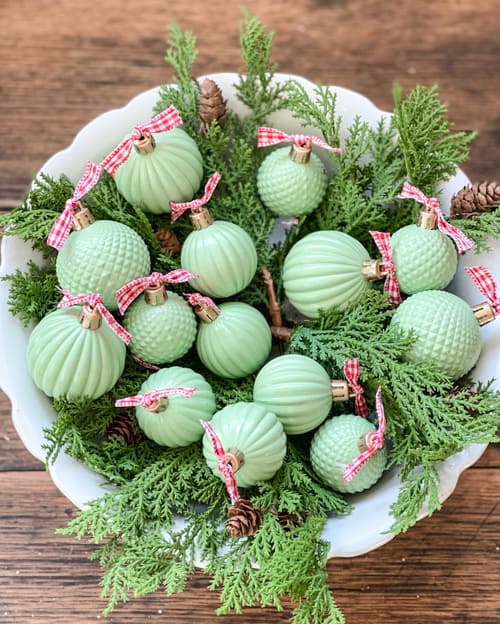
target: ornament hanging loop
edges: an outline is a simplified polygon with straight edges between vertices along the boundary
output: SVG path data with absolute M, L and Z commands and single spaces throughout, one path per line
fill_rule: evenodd
M 306 164 L 310 161 L 310 157 L 312 152 L 312 142 L 310 138 L 307 138 L 304 142 L 300 142 L 296 141 L 292 146 L 290 150 L 289 155 L 290 160 L 298 164 Z
M 231 466 L 233 473 L 237 472 L 242 466 L 245 462 L 244 453 L 237 448 L 231 447 L 225 451 L 224 458 L 227 464 Z
M 133 144 L 137 152 L 141 155 L 146 155 L 153 152 L 156 146 L 155 140 L 152 134 L 148 131 L 144 131 L 140 138 L 134 140 Z
M 195 308 L 195 312 L 202 322 L 206 323 L 210 323 L 216 320 L 220 314 L 221 311 L 210 297 L 201 295 L 200 293 L 192 293 L 188 295 L 185 295 L 189 304 Z

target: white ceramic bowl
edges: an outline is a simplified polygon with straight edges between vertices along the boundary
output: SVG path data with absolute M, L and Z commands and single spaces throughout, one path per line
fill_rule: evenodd
M 19 321 L 11 316 L 7 308 L 9 282 L 0 282 L 0 385 L 12 401 L 12 416 L 15 427 L 26 448 L 37 458 L 44 461 L 43 428 L 51 423 L 55 416 L 49 399 L 35 387 L 27 371 L 25 353 L 29 332 Z M 349 516 L 329 519 L 323 537 L 331 543 L 330 556 L 350 557 L 359 555 L 381 546 L 393 537 L 388 531 L 393 522 L 389 508 L 396 499 L 401 484 L 394 468 L 374 487 L 365 493 L 352 497 L 353 511 Z M 55 178 L 64 172 L 75 184 L 81 175 L 88 160 L 101 161 L 133 126 L 150 120 L 159 89 L 155 88 L 138 95 L 122 108 L 104 113 L 85 126 L 76 136 L 71 145 L 48 160 L 41 170 Z M 100 496 L 109 486 L 103 484 L 103 478 L 62 452 L 49 470 L 55 485 L 77 508 L 83 508 L 87 502 Z M 343 133 L 357 115 L 374 126 L 381 117 L 389 118 L 389 114 L 378 109 L 364 96 L 346 89 L 331 86 L 337 97 L 337 110 L 342 118 Z M 478 460 L 484 449 L 485 445 L 471 445 L 463 451 L 449 458 L 438 466 L 440 476 L 439 497 L 442 502 L 451 494 L 462 471 Z M 484 328 L 485 345 L 475 373 L 476 379 L 485 380 L 498 377 L 500 330 L 496 323 Z M 23 268 L 29 259 L 40 261 L 40 257 L 32 251 L 31 246 L 14 237 L 4 237 L 2 242 L 0 275 L 12 274 L 17 268 Z M 242 116 L 248 111 L 236 98 L 233 85 L 237 79 L 236 74 L 225 73 L 211 75 L 221 88 L 229 106 Z M 288 132 L 316 133 L 313 127 L 304 129 L 288 112 L 278 112 L 270 117 L 269 124 Z M 461 271 L 454 282 L 453 289 L 472 304 L 482 300 Z M 466 176 L 460 171 L 443 187 L 441 197 L 443 206 L 449 205 L 452 194 L 469 182 Z M 500 248 L 498 244 L 491 255 L 478 259 L 493 270 L 500 265 Z M 306 90 L 312 95 L 315 85 L 305 79 L 293 76 L 302 83 Z M 291 76 L 279 74 L 275 78 L 282 81 Z M 468 264 L 477 264 L 479 260 L 473 257 Z M 427 509 L 422 509 L 420 517 L 427 516 Z M 495 277 L 500 282 L 500 276 L 498 268 Z M 182 518 L 177 518 L 177 524 L 182 525 Z

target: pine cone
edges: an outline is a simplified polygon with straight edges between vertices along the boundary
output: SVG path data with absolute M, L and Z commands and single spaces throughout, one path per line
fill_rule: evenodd
M 228 518 L 225 523 L 225 527 L 229 534 L 234 537 L 238 537 L 251 536 L 255 534 L 261 525 L 263 520 L 263 515 L 261 510 L 254 508 L 252 502 L 246 499 L 240 498 L 228 509 Z
M 156 236 L 159 242 L 161 247 L 161 251 L 171 257 L 175 257 L 179 255 L 181 248 L 181 244 L 178 239 L 175 233 L 169 229 L 163 228 L 156 232 Z
M 207 78 L 201 83 L 201 93 L 199 99 L 199 114 L 201 119 L 200 130 L 201 134 L 206 134 L 207 126 L 214 120 L 218 122 L 219 126 L 223 126 L 227 118 L 227 100 L 224 100 L 220 89 L 216 83 L 212 80 Z
M 142 441 L 143 437 L 142 433 L 135 430 L 134 423 L 128 414 L 124 412 L 119 412 L 114 418 L 110 424 L 106 432 L 106 436 L 108 439 L 114 436 L 120 437 L 127 446 L 133 446 Z
M 472 398 L 477 393 L 473 389 L 467 386 L 463 386 L 456 384 L 447 392 L 445 396 L 451 398 L 455 396 L 460 393 L 464 393 L 466 398 Z M 466 407 L 467 410 L 470 416 L 474 416 L 477 412 L 471 407 Z
M 490 212 L 500 205 L 500 185 L 495 182 L 490 182 L 484 181 L 476 184 L 466 186 L 452 197 L 450 209 L 450 215 L 454 218 L 472 218 L 484 212 Z
M 293 528 L 299 525 L 305 514 L 298 514 L 290 512 L 287 510 L 284 510 L 277 512 L 277 517 L 280 524 L 284 531 L 288 531 Z

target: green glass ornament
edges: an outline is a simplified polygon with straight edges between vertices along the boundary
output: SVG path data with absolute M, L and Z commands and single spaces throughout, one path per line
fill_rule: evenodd
M 186 446 L 201 439 L 204 431 L 200 420 L 209 421 L 216 409 L 215 398 L 211 387 L 202 375 L 188 368 L 176 366 L 172 366 L 158 371 L 150 375 L 141 387 L 140 394 L 168 388 L 196 388 L 195 392 L 188 398 L 176 394 L 160 399 L 157 405 L 147 408 L 141 405 L 136 406 L 136 414 L 139 426 L 147 437 L 161 445 L 171 447 L 179 447 Z
M 351 480 L 346 482 L 343 478 L 345 468 L 359 456 L 368 447 L 367 436 L 376 430 L 375 426 L 369 421 L 359 416 L 353 415 L 340 415 L 327 420 L 316 432 L 311 443 L 310 456 L 313 469 L 320 478 L 334 490 L 343 493 L 356 493 L 366 490 L 378 481 L 386 466 L 387 454 L 384 446 L 374 453 Z
M 264 316 L 256 309 L 249 304 L 238 302 L 230 302 L 224 303 L 218 308 L 214 305 L 197 305 L 196 312 L 201 319 L 196 340 L 196 348 L 201 361 L 210 370 L 217 375 L 224 378 L 238 378 L 246 376 L 258 369 L 266 360 L 270 354 L 272 343 L 272 337 L 270 328 Z
M 28 370 L 35 383 L 48 397 L 65 397 L 71 400 L 87 397 L 95 399 L 106 393 L 115 385 L 122 373 L 125 365 L 126 347 L 124 343 L 103 320 L 96 310 L 84 305 L 57 309 L 43 318 L 30 335 L 27 350 Z
M 214 414 L 211 424 L 222 444 L 228 458 L 228 462 L 232 465 L 236 482 L 239 487 L 251 487 L 260 481 L 272 478 L 282 464 L 286 453 L 286 437 L 281 424 L 274 414 L 265 408 L 254 403 L 239 402 L 227 406 Z M 218 460 L 209 437 L 206 433 L 203 437 L 203 453 L 209 467 L 216 476 L 223 479 L 223 475 L 218 469 Z
M 328 309 L 332 307 L 343 309 L 350 303 L 356 302 L 370 285 L 363 273 L 364 263 L 369 261 L 369 254 L 360 242 L 349 235 L 339 231 L 316 231 L 306 236 L 293 245 L 285 258 L 282 277 L 285 293 L 291 304 L 303 315 L 312 318 L 317 318 L 321 309 Z
M 467 303 L 455 295 L 446 291 L 434 290 L 417 293 L 407 298 L 396 310 L 390 324 L 406 333 L 412 332 L 416 339 L 411 349 L 405 356 L 407 360 L 416 363 L 433 362 L 438 370 L 452 378 L 457 379 L 471 370 L 479 357 L 482 345 L 480 326 L 472 310 Z
M 332 404 L 332 389 L 330 377 L 322 366 L 313 359 L 303 355 L 295 354 L 287 354 L 275 358 L 267 363 L 259 372 L 255 380 L 253 392 L 253 399 L 255 403 L 262 405 L 275 414 L 281 422 L 287 434 L 300 434 L 312 430 L 322 423 L 329 414 Z

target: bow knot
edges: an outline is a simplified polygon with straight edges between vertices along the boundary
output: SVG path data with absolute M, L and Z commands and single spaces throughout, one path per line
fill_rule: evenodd
M 259 127 L 258 130 L 257 147 L 263 147 L 272 146 L 284 142 L 292 142 L 300 146 L 304 145 L 305 143 L 310 142 L 317 146 L 332 152 L 343 152 L 342 148 L 338 147 L 333 147 L 318 137 L 310 135 L 298 134 L 288 134 L 282 131 L 273 128 L 265 127 Z
M 396 268 L 392 260 L 392 249 L 390 241 L 390 233 L 375 231 L 369 231 L 376 245 L 384 260 L 384 270 L 387 274 L 384 284 L 384 292 L 388 292 L 390 304 L 399 305 L 402 301 L 398 282 L 396 274 Z
M 466 271 L 472 279 L 480 291 L 487 299 L 496 314 L 500 314 L 500 299 L 497 292 L 497 285 L 491 273 L 486 267 L 479 265 L 480 266 L 468 267 L 464 267 Z
M 367 417 L 369 413 L 366 401 L 363 395 L 364 391 L 363 387 L 359 384 L 360 366 L 359 360 L 356 358 L 349 358 L 344 361 L 344 376 L 349 386 L 352 390 L 355 396 L 355 412 L 358 416 Z
M 234 504 L 240 497 L 233 469 L 231 465 L 227 460 L 226 453 L 220 440 L 217 434 L 210 423 L 202 420 L 201 424 L 209 437 L 212 447 L 217 459 L 217 467 L 219 471 L 223 475 L 227 491 L 229 495 L 232 504 Z
M 171 218 L 172 223 L 176 221 L 186 210 L 190 209 L 194 211 L 198 210 L 209 201 L 221 177 L 220 172 L 215 172 L 206 183 L 203 196 L 188 202 L 183 202 L 179 203 L 171 201 L 169 203 L 172 211 Z
M 142 395 L 134 395 L 120 399 L 115 401 L 115 406 L 119 407 L 142 406 L 147 409 L 155 407 L 160 399 L 166 397 L 174 395 L 181 395 L 186 398 L 188 398 L 198 389 L 194 387 L 171 387 L 147 392 Z
M 189 304 L 195 307 L 199 305 L 206 306 L 213 308 L 217 313 L 220 313 L 220 309 L 210 297 L 202 295 L 199 293 L 190 293 L 192 294 L 185 295 Z

